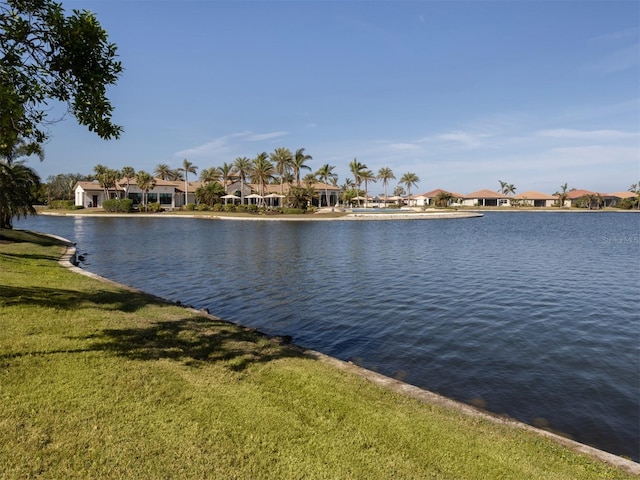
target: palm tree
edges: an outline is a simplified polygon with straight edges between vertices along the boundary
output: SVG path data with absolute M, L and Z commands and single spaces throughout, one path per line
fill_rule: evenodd
M 124 178 L 126 183 L 125 194 L 125 198 L 128 198 L 128 196 L 130 185 L 130 180 L 134 178 L 135 176 L 135 169 L 130 166 L 126 166 L 122 168 L 121 173 Z
M 244 204 L 244 184 L 248 175 L 252 168 L 252 161 L 246 157 L 239 157 L 235 159 L 234 166 L 239 177 L 241 182 L 241 205 Z
M 568 192 L 568 185 L 566 182 L 565 184 L 560 186 L 561 190 L 554 193 L 554 195 L 558 197 L 557 202 L 559 207 L 563 207 L 568 197 L 567 190 Z
M 316 182 L 317 184 L 318 179 L 315 173 L 307 173 L 302 179 L 302 183 L 304 183 L 306 187 L 307 186 L 313 186 Z
M 374 182 L 375 184 L 376 178 L 376 177 L 372 171 L 370 170 L 363 170 L 360 175 L 361 176 L 361 180 L 364 182 L 365 186 L 365 190 L 364 194 L 365 198 L 365 208 L 367 207 L 368 203 L 368 182 Z
M 40 179 L 37 173 L 31 168 L 26 166 L 23 161 L 9 161 L 5 159 L 0 159 L 0 229 L 5 228 L 12 228 L 12 219 L 15 217 L 26 216 L 30 214 L 35 215 L 36 212 L 33 206 L 36 200 L 36 195 L 37 191 L 40 187 Z
M 172 169 L 166 164 L 159 164 L 155 167 L 154 174 L 154 175 L 158 178 L 162 180 L 169 180 L 170 178 L 172 173 Z
M 597 209 L 601 207 L 604 202 L 599 192 L 594 194 L 587 194 L 580 198 L 581 202 L 580 201 L 581 206 L 585 207 L 590 210 L 593 208 Z
M 453 199 L 453 195 L 449 192 L 445 191 L 441 191 L 435 196 L 434 201 L 435 206 L 441 207 L 445 207 L 449 206 L 449 205 Z
M 109 192 L 112 187 L 116 191 L 116 195 L 119 197 L 116 187 L 117 181 L 120 174 L 119 170 L 112 169 L 100 164 L 99 164 L 94 167 L 95 177 L 98 181 L 100 185 L 103 189 L 105 194 L 105 200 L 110 198 Z
M 220 202 L 220 197 L 226 194 L 224 187 L 220 183 L 216 182 L 210 182 L 201 186 L 196 189 L 195 194 L 197 200 L 199 204 L 205 204 L 211 206 L 215 204 Z
M 5 156 L 0 156 L 0 228 L 12 228 L 12 218 L 36 213 L 34 206 L 36 202 L 36 195 L 41 186 L 38 174 L 20 159 L 34 154 L 38 156 L 41 161 L 45 158 L 41 145 L 30 145 L 25 141 L 21 139 L 15 144 L 5 150 Z
M 156 182 L 154 177 L 150 174 L 144 171 L 139 171 L 136 177 L 136 184 L 141 191 L 143 192 L 142 201 L 145 211 L 148 209 L 148 192 L 155 187 Z
M 185 194 L 184 205 L 186 206 L 188 202 L 188 174 L 191 173 L 196 174 L 198 167 L 194 165 L 185 158 L 183 161 L 183 165 L 180 169 L 179 167 L 177 171 L 184 172 L 185 191 L 184 194 Z
M 401 177 L 399 182 L 407 187 L 408 195 L 408 201 L 409 207 L 411 204 L 411 187 L 414 186 L 415 188 L 420 181 L 419 177 L 414 173 L 408 172 Z
M 632 184 L 628 191 L 629 191 L 636 194 L 635 202 L 637 203 L 637 207 L 640 211 L 640 182 L 636 183 L 638 184 Z
M 251 182 L 260 184 L 260 195 L 264 196 L 265 192 L 264 187 L 274 176 L 275 170 L 273 163 L 269 160 L 269 156 L 265 151 L 257 155 L 253 162 L 253 166 L 250 172 Z
M 229 164 L 225 162 L 220 168 L 219 166 L 220 175 L 225 191 L 230 181 L 235 174 L 235 168 L 233 164 Z
M 216 167 L 211 167 L 209 168 L 202 169 L 199 176 L 199 180 L 204 183 L 209 183 L 214 182 L 220 180 L 221 174 L 220 169 Z
M 363 164 L 359 162 L 355 158 L 349 165 L 350 170 L 354 177 L 354 181 L 359 195 L 360 186 L 362 181 L 361 174 L 367 167 Z
M 284 183 L 288 184 L 289 185 L 293 185 L 293 184 L 295 180 L 294 174 L 291 172 L 286 172 L 282 178 L 283 178 Z
M 334 173 L 333 170 L 336 166 L 331 166 L 328 164 L 324 164 L 315 174 L 319 179 L 325 183 L 325 199 L 327 206 L 331 206 L 330 205 L 328 194 L 328 190 L 326 186 L 327 183 L 332 180 L 337 179 L 337 174 Z M 322 206 L 320 200 L 320 206 Z
M 353 197 L 357 195 L 354 189 L 355 185 L 354 181 L 350 178 L 346 178 L 343 185 L 340 188 L 340 193 L 343 205 L 345 205 L 350 202 Z
M 312 156 L 304 154 L 305 148 L 299 148 L 295 153 L 292 160 L 291 167 L 293 171 L 297 185 L 300 186 L 300 173 L 302 169 L 305 169 L 311 171 L 311 168 L 305 164 L 306 161 L 312 159 Z
M 286 148 L 279 147 L 274 150 L 274 152 L 269 155 L 270 160 L 275 164 L 275 170 L 279 176 L 280 184 L 280 193 L 282 196 L 284 189 L 283 191 L 284 178 L 286 173 L 292 166 L 293 157 L 290 150 Z
M 314 198 L 316 198 L 316 192 L 312 186 L 292 186 L 287 193 L 285 203 L 288 207 L 306 210 L 313 202 Z
M 396 179 L 392 171 L 389 167 L 381 167 L 378 172 L 377 179 L 382 181 L 384 189 L 385 205 L 386 207 L 387 197 L 387 186 L 389 181 Z
M 510 195 L 515 194 L 517 188 L 513 185 L 515 184 L 510 184 L 501 180 L 499 180 L 500 185 L 500 189 L 497 191 L 505 195 Z

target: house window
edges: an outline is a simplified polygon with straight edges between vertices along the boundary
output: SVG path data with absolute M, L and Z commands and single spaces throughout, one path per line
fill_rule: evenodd
M 161 193 L 159 194 L 160 200 L 160 204 L 163 205 L 171 205 L 172 203 L 172 194 L 168 193 Z
M 129 193 L 128 196 L 128 198 L 132 200 L 134 204 L 140 204 L 142 201 L 142 194 L 140 193 Z
M 148 202 L 151 203 L 157 203 L 158 201 L 158 194 L 156 193 L 148 193 Z

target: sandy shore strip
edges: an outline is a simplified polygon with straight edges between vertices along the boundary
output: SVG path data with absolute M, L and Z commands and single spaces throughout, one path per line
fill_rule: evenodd
M 429 220 L 470 218 L 483 217 L 485 214 L 475 211 L 417 212 L 385 213 L 348 212 L 337 216 L 323 216 L 323 214 L 285 215 L 218 215 L 205 213 L 199 214 L 191 214 L 166 212 L 162 213 L 145 213 L 141 214 L 131 213 L 127 214 L 115 213 L 98 213 L 56 212 L 38 211 L 39 215 L 82 217 L 107 217 L 130 218 L 189 218 L 219 220 L 248 221 L 349 221 L 376 220 Z

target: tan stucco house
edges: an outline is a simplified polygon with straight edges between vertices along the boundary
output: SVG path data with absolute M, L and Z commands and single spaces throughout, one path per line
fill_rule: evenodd
M 536 191 L 527 191 L 513 196 L 513 200 L 518 200 L 517 204 L 521 206 L 532 207 L 550 207 L 554 206 L 557 201 L 557 197 L 544 193 Z

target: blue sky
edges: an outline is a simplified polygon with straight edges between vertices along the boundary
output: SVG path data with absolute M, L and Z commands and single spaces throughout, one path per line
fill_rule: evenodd
M 151 172 L 161 162 L 177 168 L 185 157 L 201 169 L 280 147 L 307 149 L 313 171 L 326 163 L 334 165 L 341 185 L 349 175 L 348 163 L 355 158 L 375 172 L 389 166 L 398 178 L 409 171 L 421 177 L 415 193 L 441 188 L 463 193 L 483 188 L 498 189 L 500 180 L 515 184 L 518 193 L 533 189 L 553 194 L 563 184 L 603 192 L 623 191 L 640 179 L 640 3 L 636 1 L 297 1 L 63 1 L 65 9 L 87 9 L 95 12 L 118 50 L 126 72 L 109 94 L 116 108 L 114 119 L 126 129 L 120 140 L 105 142 L 68 119 L 52 126 L 44 163 L 30 162 L 43 178 L 56 173 L 90 173 L 97 163 L 119 168 L 126 165 Z M 373 184 L 369 193 L 382 193 L 382 185 Z

